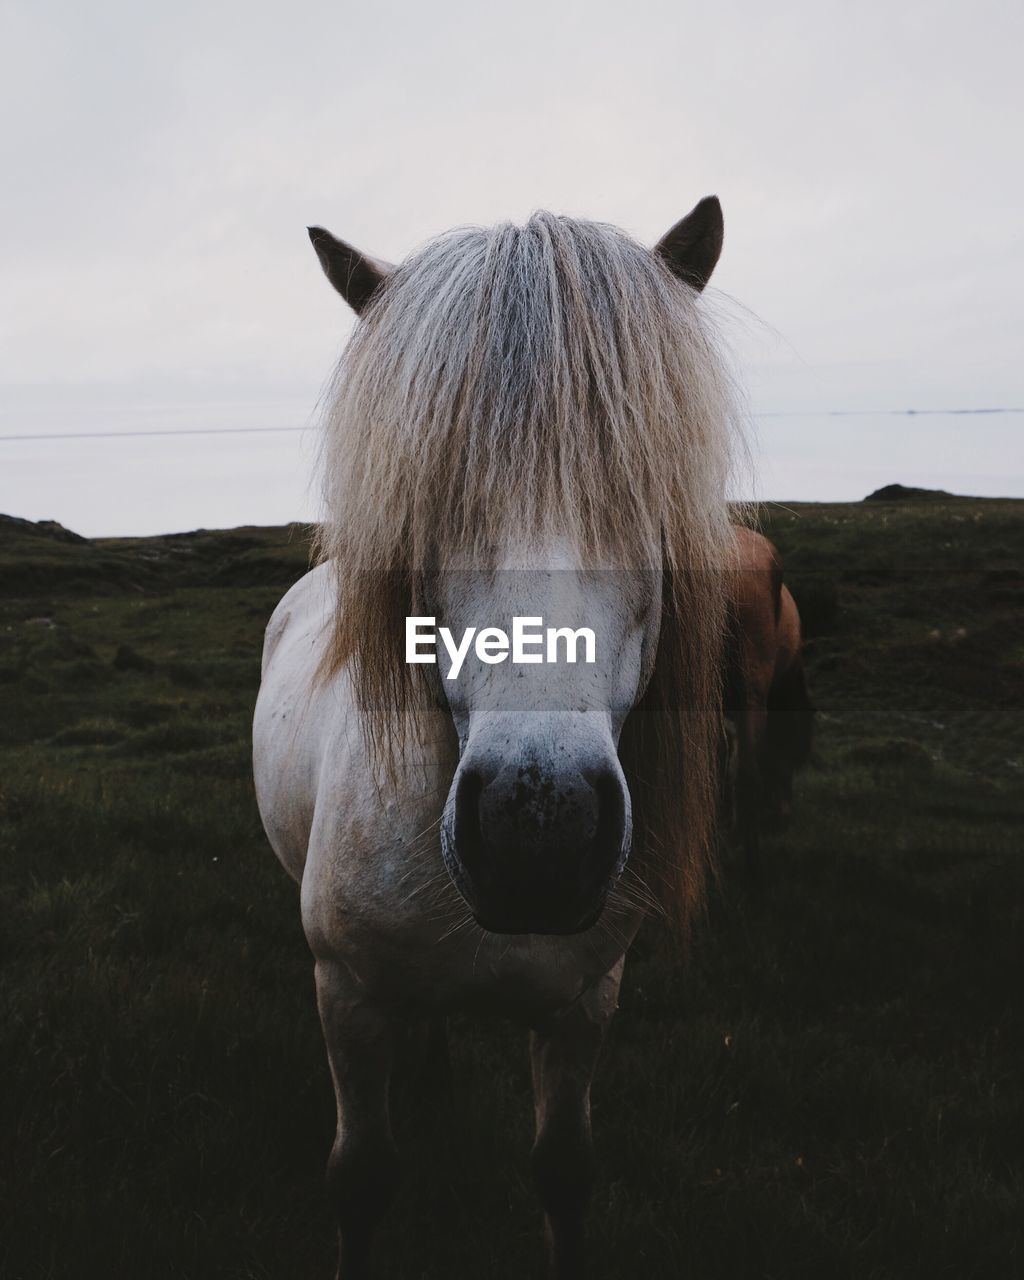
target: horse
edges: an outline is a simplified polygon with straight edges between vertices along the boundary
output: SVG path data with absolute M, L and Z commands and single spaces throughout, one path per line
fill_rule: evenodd
M 358 317 L 323 398 L 322 501 L 316 566 L 283 597 L 266 629 L 252 753 L 258 805 L 270 844 L 298 886 L 338 1112 L 326 1183 L 339 1238 L 338 1277 L 356 1280 L 371 1274 L 373 1235 L 397 1188 L 400 1168 L 389 1116 L 389 1077 L 404 1032 L 464 1009 L 505 1016 L 528 1027 L 535 1106 L 532 1172 L 544 1215 L 548 1274 L 561 1280 L 584 1276 L 584 1219 L 594 1177 L 589 1098 L 594 1064 L 616 1006 L 625 956 L 645 915 L 662 914 L 684 932 L 702 900 L 716 819 L 722 661 L 732 540 L 726 495 L 745 429 L 734 381 L 701 294 L 723 247 L 722 207 L 708 196 L 650 249 L 609 225 L 538 211 L 523 225 L 461 228 L 431 241 L 395 267 L 366 255 L 318 226 L 308 231 L 326 277 Z M 594 661 L 498 661 L 491 622 L 551 616 L 596 638 Z M 435 662 L 403 660 L 408 625 L 425 619 L 480 636 L 453 680 Z
M 760 832 L 784 830 L 792 816 L 792 778 L 811 756 L 814 710 L 809 697 L 802 655 L 801 621 L 794 598 L 784 583 L 780 555 L 768 538 L 745 526 L 734 527 L 737 557 L 730 575 L 730 626 L 724 686 L 724 713 L 733 731 L 733 795 L 736 823 L 748 875 L 753 885 L 760 886 L 763 879 L 760 851 Z

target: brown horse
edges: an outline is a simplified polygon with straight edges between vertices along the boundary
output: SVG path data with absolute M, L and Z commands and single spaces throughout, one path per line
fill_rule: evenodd
M 762 877 L 759 843 L 760 832 L 781 830 L 788 824 L 792 809 L 792 778 L 810 756 L 814 713 L 808 694 L 802 656 L 801 624 L 796 604 L 784 582 L 779 552 L 768 539 L 747 527 L 735 527 L 738 559 L 730 590 L 731 622 L 724 694 L 724 713 L 732 728 L 731 768 L 735 819 L 741 840 L 747 871 L 756 885 Z

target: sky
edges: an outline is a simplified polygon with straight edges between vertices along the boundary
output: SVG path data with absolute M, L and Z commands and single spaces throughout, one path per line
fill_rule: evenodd
M 0 0 L 0 513 L 55 520 L 88 535 L 140 534 L 314 517 L 317 396 L 353 322 L 317 267 L 304 227 L 318 222 L 377 257 L 396 260 L 450 226 L 525 218 L 536 207 L 613 222 L 650 244 L 706 193 L 718 193 L 726 216 L 725 252 L 706 296 L 736 353 L 755 417 L 756 497 L 781 500 L 851 500 L 894 480 L 984 495 L 1024 496 L 1024 412 L 979 415 L 897 414 L 890 410 L 1024 409 L 1024 168 L 1017 159 L 1024 130 L 1024 9 L 1017 0 L 760 3 L 756 0 L 474 3 L 138 3 Z

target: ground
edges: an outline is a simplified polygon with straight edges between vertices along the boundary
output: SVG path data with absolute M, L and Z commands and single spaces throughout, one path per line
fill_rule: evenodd
M 621 1010 L 594 1087 L 599 1172 L 592 1231 L 594 1278 L 1000 1280 L 1022 1276 L 1024 976 L 1024 716 L 1024 501 L 941 500 L 768 506 L 765 516 L 808 624 L 808 669 L 819 721 L 815 761 L 798 782 L 795 826 L 765 849 L 771 879 L 761 899 L 750 892 L 730 855 L 688 956 L 652 925 L 628 961 Z M 249 728 L 264 621 L 308 557 L 302 528 L 226 530 L 154 539 L 75 541 L 58 528 L 0 522 L 0 1272 L 6 1280 L 327 1278 L 335 1244 L 321 1186 L 334 1112 L 295 892 L 262 837 L 249 775 Z M 402 1092 L 396 1110 L 408 1174 L 380 1253 L 385 1277 L 516 1279 L 538 1273 L 540 1232 L 528 1175 L 530 1109 L 524 1036 L 509 1026 L 464 1021 L 452 1028 L 457 1094 L 448 1103 Z

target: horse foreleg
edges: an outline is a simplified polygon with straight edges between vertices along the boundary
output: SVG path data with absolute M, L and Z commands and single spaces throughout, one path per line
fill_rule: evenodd
M 394 1196 L 398 1181 L 398 1156 L 391 1129 L 388 1093 L 394 1054 L 395 1027 L 386 1017 L 354 999 L 343 967 L 318 961 L 316 968 L 317 998 L 337 1100 L 337 1132 L 327 1166 L 328 1193 L 339 1229 L 338 1280 L 363 1280 L 371 1274 L 371 1248 L 375 1229 Z
M 579 1280 L 585 1273 L 584 1242 L 585 1219 L 593 1184 L 594 1171 L 590 1113 L 591 1078 L 601 1044 L 616 1007 L 623 966 L 622 960 L 564 1013 L 531 1033 L 531 1059 L 535 1106 L 536 1135 L 532 1153 L 532 1171 L 544 1213 L 549 1276 L 554 1280 Z

